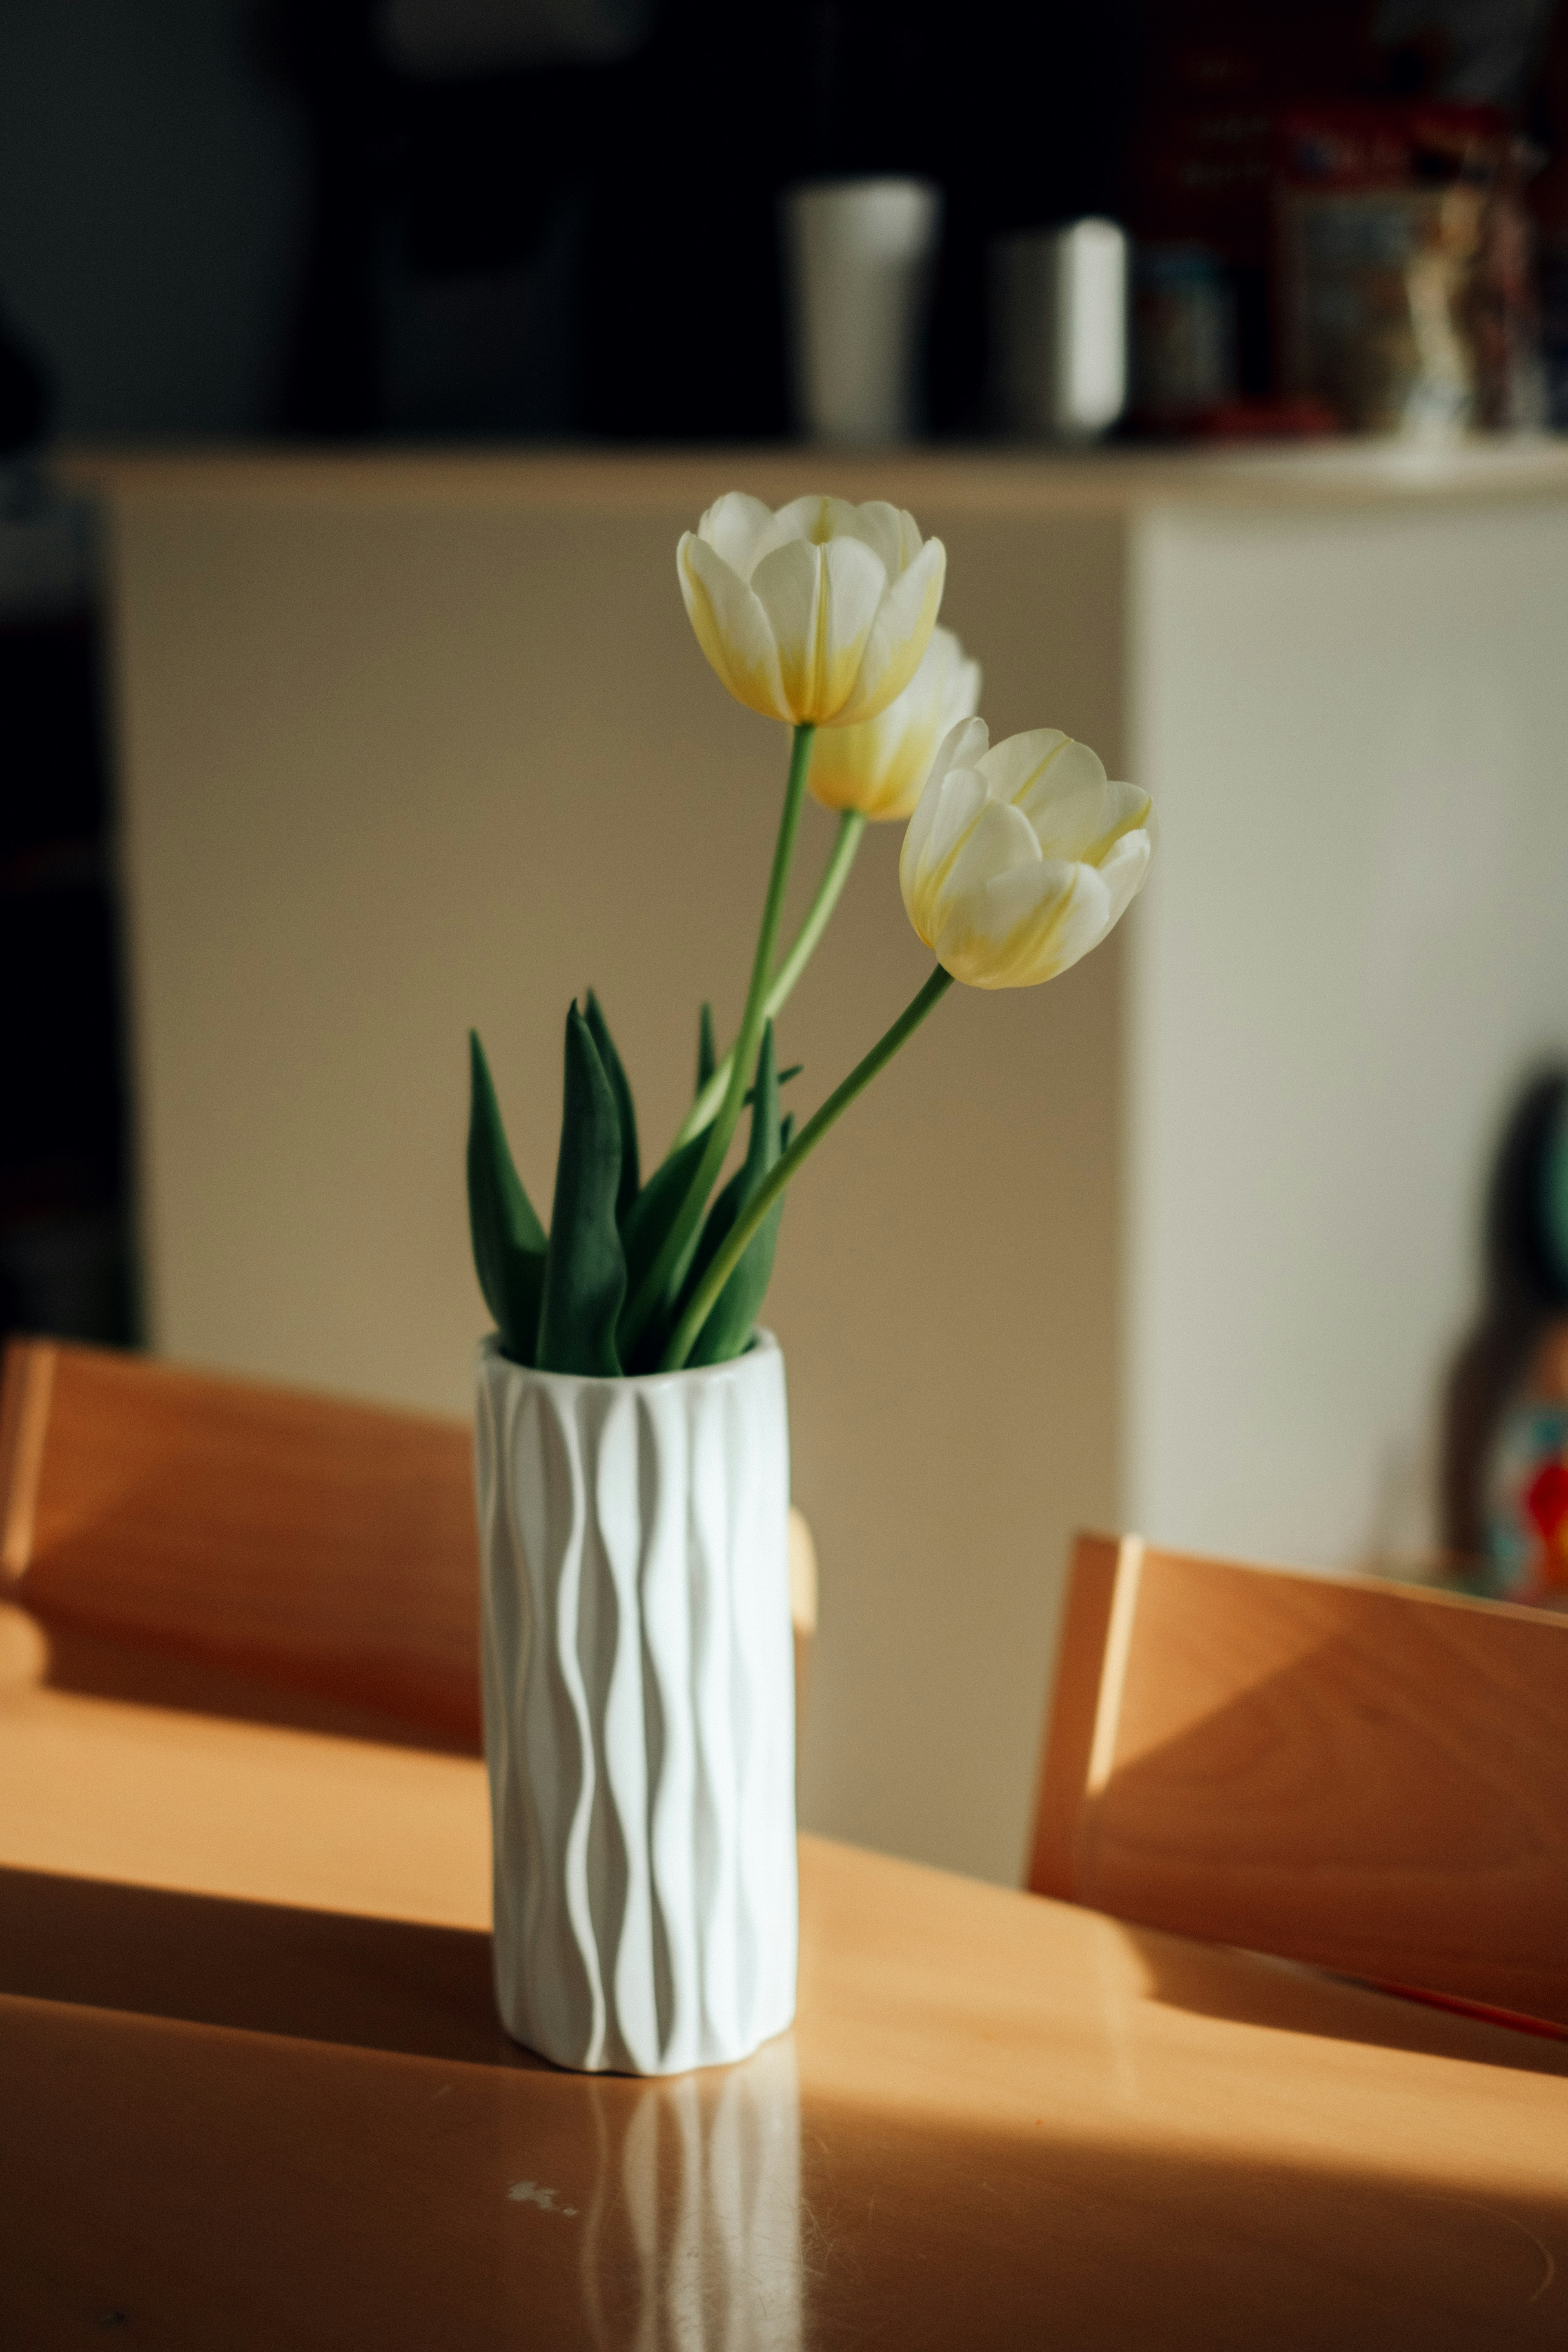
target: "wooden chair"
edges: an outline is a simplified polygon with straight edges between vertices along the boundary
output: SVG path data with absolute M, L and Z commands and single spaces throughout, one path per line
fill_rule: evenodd
M 18 1340 L 7 1347 L 0 1391 L 0 1581 L 45 1621 L 174 1651 L 405 1722 L 471 1748 L 481 1745 L 476 1525 L 470 1432 L 463 1423 L 268 1387 L 65 1342 Z M 816 1609 L 816 1559 L 805 1521 L 792 1511 L 790 1542 L 799 1720 Z
M 1568 2023 L 1568 1619 L 1381 1582 L 1262 1569 L 1159 1551 L 1137 1539 L 1081 1537 L 1077 1543 L 1037 1802 L 1028 1886 L 1150 1926 L 1318 1964 L 1347 1974 Z

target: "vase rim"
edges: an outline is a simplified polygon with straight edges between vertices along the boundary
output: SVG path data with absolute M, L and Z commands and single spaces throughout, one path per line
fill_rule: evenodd
M 711 1365 L 688 1366 L 673 1371 L 602 1376 L 561 1372 L 521 1365 L 502 1352 L 500 1333 L 491 1330 L 479 1343 L 478 1357 L 480 1372 L 492 1363 L 525 1379 L 615 1392 L 661 1389 L 678 1383 L 694 1383 L 738 1374 L 747 1366 L 760 1364 L 771 1356 L 783 1355 L 776 1336 L 758 1324 L 742 1354 Z

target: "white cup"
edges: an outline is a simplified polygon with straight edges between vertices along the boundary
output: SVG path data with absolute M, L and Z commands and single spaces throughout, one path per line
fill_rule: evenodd
M 1002 425 L 1014 433 L 1086 442 L 1104 432 L 1122 414 L 1127 392 L 1127 241 L 1121 229 L 1109 220 L 1087 218 L 1067 226 L 1000 239 L 992 248 L 991 289 L 997 410 Z
M 923 422 L 921 379 L 926 315 L 943 205 L 940 189 L 922 180 L 886 178 L 804 184 L 785 192 L 780 202 L 791 310 L 791 345 L 797 423 L 809 438 L 825 441 L 893 443 L 912 438 Z

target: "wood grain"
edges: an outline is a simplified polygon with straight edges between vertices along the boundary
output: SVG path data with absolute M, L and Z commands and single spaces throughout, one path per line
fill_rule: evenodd
M 1101 1538 L 1080 1542 L 1041 1789 L 1030 1883 L 1133 1920 L 1568 2022 L 1568 1623 L 1534 1612 L 1355 1579 L 1323 1578 L 1144 1550 L 1125 1656 L 1118 1667 L 1109 1642 L 1114 1559 Z M 1111 1680 L 1119 1684 L 1113 1736 L 1096 1787 L 1086 1735 Z

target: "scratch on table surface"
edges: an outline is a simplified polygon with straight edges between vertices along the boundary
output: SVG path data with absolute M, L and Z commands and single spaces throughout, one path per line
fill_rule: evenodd
M 577 2209 L 569 2205 L 556 2205 L 556 2190 L 530 2179 L 513 2182 L 508 2192 L 510 2201 L 534 2204 L 543 2210 L 559 2212 L 569 2218 L 576 2218 Z
M 1466 2207 L 1508 2223 L 1518 2231 L 1531 2243 L 1542 2257 L 1544 2271 L 1538 2285 L 1526 2299 L 1526 2308 L 1543 2299 L 1553 2285 L 1556 2273 L 1555 2257 L 1535 2231 L 1515 2216 L 1480 2200 L 1444 2196 L 1433 2196 L 1426 2200 Z
M 1515 2221 L 1514 2225 L 1521 2230 L 1542 2254 L 1544 2265 L 1543 2275 L 1537 2288 L 1527 2300 L 1527 2304 L 1533 2304 L 1541 2299 L 1551 2288 L 1554 2281 L 1556 2266 L 1554 2256 L 1541 2240 L 1523 2224 Z M 1513 2221 L 1515 2217 L 1506 2216 L 1509 2220 Z

